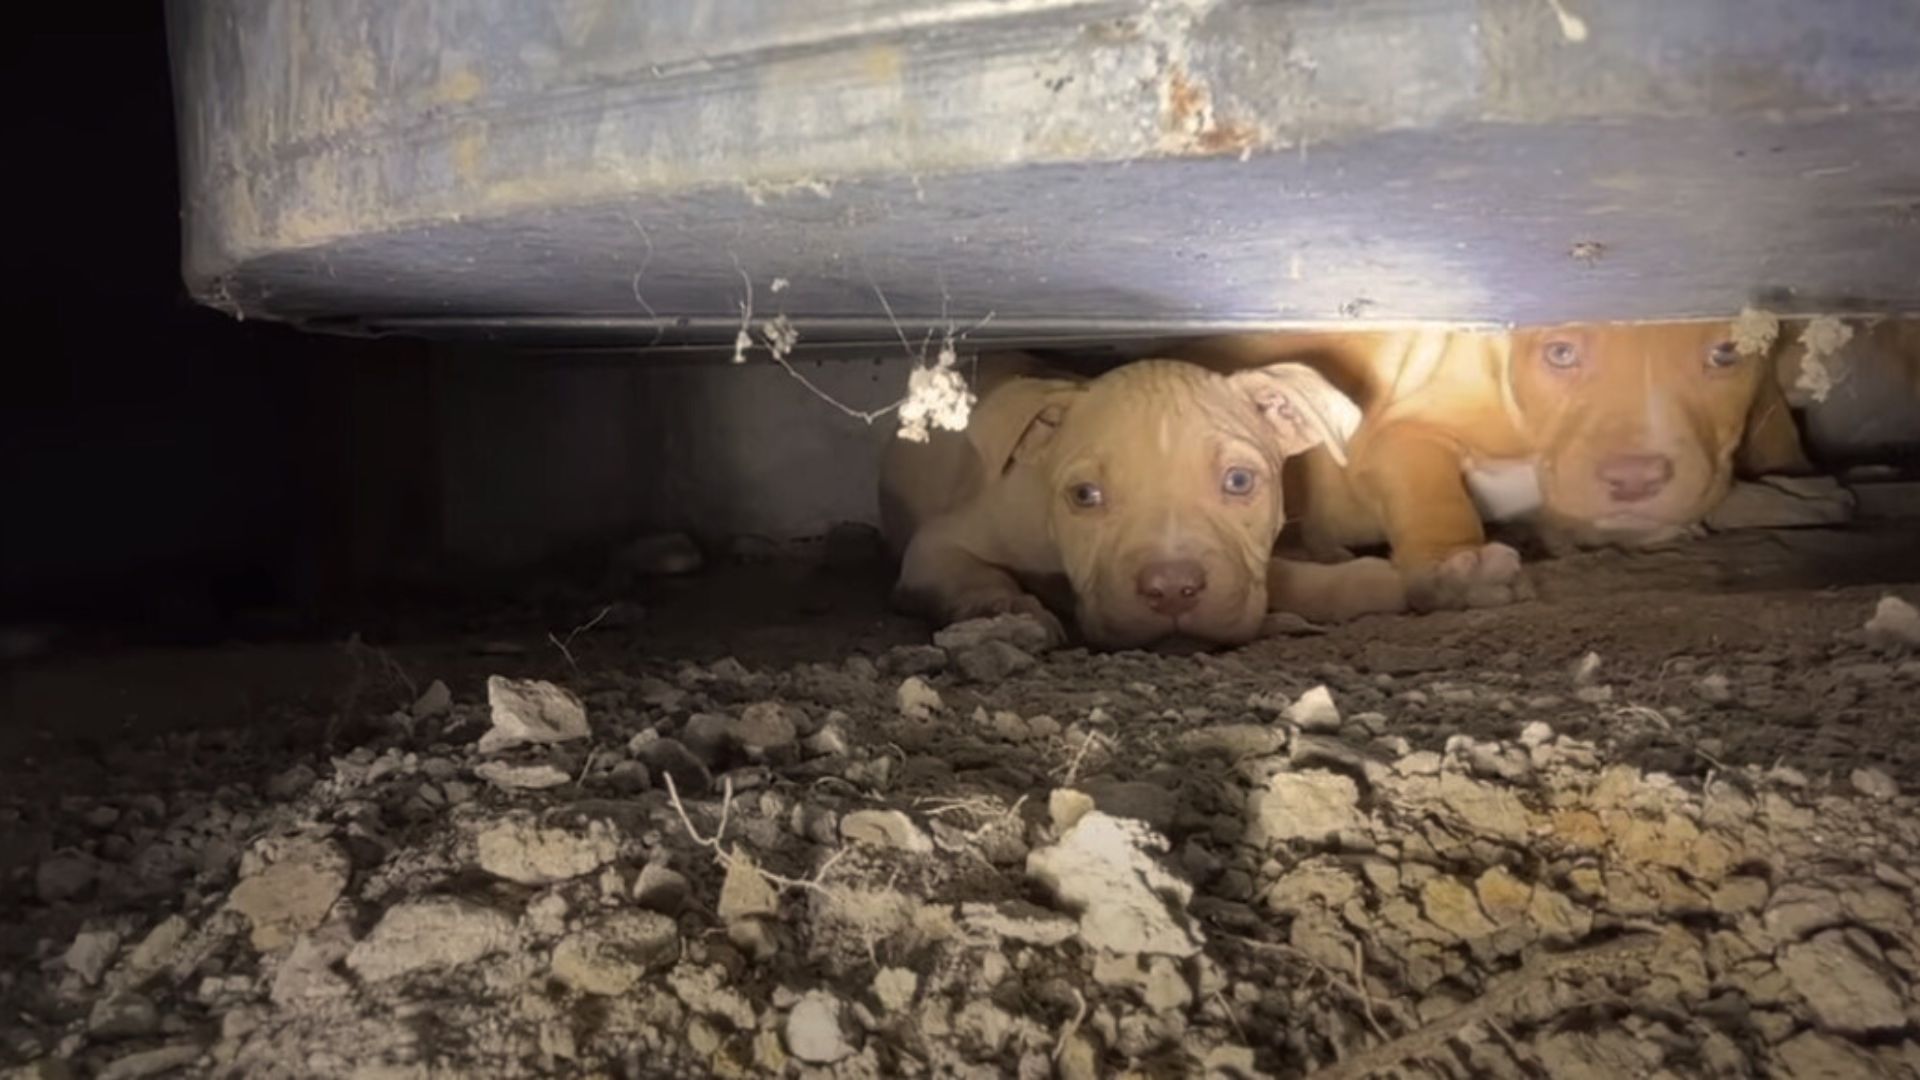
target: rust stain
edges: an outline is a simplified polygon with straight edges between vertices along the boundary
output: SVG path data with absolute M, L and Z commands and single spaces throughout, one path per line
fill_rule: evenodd
M 1163 88 L 1162 147 L 1174 153 L 1209 155 L 1251 151 L 1263 142 L 1263 135 L 1256 126 L 1236 120 L 1222 120 L 1216 113 L 1210 89 L 1204 82 L 1192 77 L 1178 64 L 1168 70 Z

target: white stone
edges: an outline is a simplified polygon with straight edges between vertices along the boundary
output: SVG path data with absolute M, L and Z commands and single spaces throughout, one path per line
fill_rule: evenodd
M 918 720 L 929 720 L 944 706 L 941 697 L 926 681 L 918 676 L 912 676 L 902 682 L 897 692 L 898 711 L 906 718 Z
M 1162 867 L 1154 855 L 1166 851 L 1167 842 L 1139 821 L 1117 818 L 1096 810 L 1085 813 L 1055 844 L 1029 853 L 1026 871 L 1079 917 L 1079 936 L 1087 945 L 1116 953 L 1191 956 L 1200 950 L 1200 938 L 1183 913 L 1192 893 L 1191 886 Z
M 813 991 L 804 996 L 789 1013 L 785 1025 L 786 1048 L 793 1057 L 808 1064 L 824 1065 L 836 1063 L 854 1054 L 857 1050 L 849 1041 L 842 1027 L 842 1002 L 824 991 Z
M 1303 730 L 1313 732 L 1326 732 L 1337 731 L 1343 721 L 1328 688 L 1322 684 L 1307 691 L 1289 707 L 1286 713 L 1288 720 Z
M 452 897 L 434 897 L 401 904 L 389 909 L 371 932 L 351 949 L 345 965 L 364 981 L 379 982 L 424 970 L 445 970 L 469 964 L 506 948 L 513 940 L 513 922 L 497 910 Z
M 515 680 L 496 675 L 488 678 L 488 694 L 493 727 L 479 740 L 479 751 L 488 754 L 527 743 L 548 744 L 587 738 L 591 734 L 584 706 L 570 691 L 542 680 Z
M 558 828 L 541 828 L 526 816 L 518 815 L 500 820 L 476 837 L 479 867 L 496 876 L 527 885 L 543 885 L 582 876 L 612 861 L 619 853 L 618 837 L 609 825 L 599 819 L 589 822 L 585 834 Z
M 1365 823 L 1358 809 L 1359 793 L 1356 783 L 1346 775 L 1320 770 L 1276 773 L 1270 780 L 1267 788 L 1255 796 L 1254 841 L 1259 844 L 1299 840 L 1318 842 L 1361 831 Z
M 840 821 L 841 836 L 847 841 L 919 854 L 931 853 L 933 849 L 932 840 L 905 813 L 897 810 L 865 809 L 848 813 Z

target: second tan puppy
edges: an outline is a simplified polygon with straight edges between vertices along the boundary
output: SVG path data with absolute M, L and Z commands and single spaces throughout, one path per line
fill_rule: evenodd
M 1487 542 L 1484 522 L 1526 518 L 1561 542 L 1647 544 L 1682 535 L 1724 497 L 1736 467 L 1755 473 L 1805 469 L 1797 434 L 1766 354 L 1748 355 L 1736 347 L 1730 321 L 1660 324 L 1594 324 L 1481 333 L 1436 328 L 1394 332 L 1240 335 L 1195 343 L 1181 355 L 1218 365 L 1300 362 L 1319 370 L 1360 404 L 1365 417 L 1347 446 L 1348 468 L 1321 453 L 1306 454 L 1290 467 L 1288 513 L 1300 521 L 1303 543 L 1316 558 L 1336 558 L 1348 547 L 1388 542 L 1416 609 L 1494 605 L 1528 594 L 1514 550 Z
M 883 525 L 902 564 L 895 598 L 902 606 L 942 623 L 1007 612 L 1028 612 L 1064 638 L 1064 617 L 1097 647 L 1129 647 L 1176 635 L 1217 643 L 1241 643 L 1258 636 L 1270 611 L 1283 610 L 1322 620 L 1405 608 L 1404 588 L 1392 566 L 1376 558 L 1327 567 L 1274 561 L 1273 548 L 1284 521 L 1281 474 L 1285 459 L 1317 445 L 1344 461 L 1342 445 L 1360 419 L 1354 404 L 1310 368 L 1290 363 L 1253 366 L 1226 376 L 1188 363 L 1150 360 L 1129 364 L 1091 380 L 1046 377 L 1028 357 L 982 357 L 976 387 L 980 399 L 964 434 L 936 433 L 925 446 L 894 440 L 884 459 L 881 492 Z

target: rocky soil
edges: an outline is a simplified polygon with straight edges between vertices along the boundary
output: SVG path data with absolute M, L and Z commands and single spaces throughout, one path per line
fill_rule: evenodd
M 448 648 L 355 648 L 352 687 L 278 725 L 167 724 L 74 743 L 47 738 L 8 765 L 0 801 L 0 1065 L 16 1077 L 873 1076 L 1920 1077 L 1920 638 L 1913 585 L 1756 586 L 1767 558 L 1749 550 L 1728 563 L 1601 555 L 1543 569 L 1540 601 L 1509 610 L 1374 620 L 1216 655 L 1045 653 L 1020 619 L 968 624 L 938 635 L 853 613 L 788 614 L 779 644 L 741 633 L 730 651 L 690 615 L 679 639 L 647 628 L 679 618 L 671 596 L 579 634 L 491 627 Z

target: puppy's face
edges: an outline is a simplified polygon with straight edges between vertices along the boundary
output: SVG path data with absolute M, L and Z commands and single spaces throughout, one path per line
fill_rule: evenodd
M 1124 366 L 1095 380 L 1031 428 L 1022 448 L 1047 490 L 1047 527 L 1074 593 L 1077 625 L 1090 644 L 1110 648 L 1134 647 L 1175 635 L 1228 645 L 1255 637 L 1266 613 L 1268 564 L 1283 521 L 1280 479 L 1283 458 L 1313 445 L 1340 439 L 1358 423 L 1358 411 L 1323 379 L 1299 365 L 1285 364 L 1223 376 L 1183 362 L 1147 361 Z
M 1538 470 L 1546 515 L 1596 540 L 1653 541 L 1675 535 L 1702 519 L 1725 495 L 1731 483 L 1736 453 L 1750 429 L 1763 424 L 1776 436 L 1783 422 L 1791 439 L 1791 423 L 1770 380 L 1766 355 L 1746 355 L 1736 347 L 1730 322 L 1588 325 L 1522 330 L 1513 335 L 1508 374 L 1512 408 L 1540 451 Z

